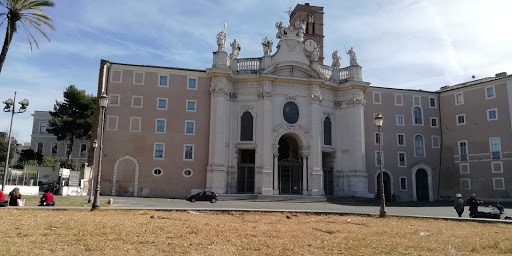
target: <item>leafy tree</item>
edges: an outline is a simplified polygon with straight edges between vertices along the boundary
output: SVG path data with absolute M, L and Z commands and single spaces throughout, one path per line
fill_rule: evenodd
M 14 33 L 16 33 L 18 28 L 22 28 L 25 32 L 27 36 L 31 50 L 32 50 L 32 41 L 39 48 L 38 44 L 30 29 L 35 29 L 45 37 L 49 41 L 50 41 L 49 37 L 43 30 L 42 26 L 45 25 L 53 30 L 55 30 L 54 26 L 49 22 L 52 20 L 50 16 L 42 12 L 42 7 L 53 7 L 54 5 L 53 1 L 37 0 L 0 0 L 0 5 L 6 8 L 5 12 L 0 12 L 0 18 L 3 18 L 1 25 L 7 20 L 6 33 L 3 46 L 0 55 L 0 74 L 6 58 L 8 50 L 12 40 Z
M 43 155 L 40 153 L 36 153 L 33 149 L 29 148 L 31 149 L 25 149 L 21 151 L 19 160 L 18 161 L 22 163 L 27 161 L 36 160 L 37 162 L 41 162 L 43 159 Z
M 76 139 L 82 140 L 86 139 L 90 139 L 93 125 L 95 108 L 96 108 L 96 98 L 85 94 L 85 91 L 77 89 L 74 85 L 69 85 L 64 92 L 64 101 L 60 102 L 57 100 L 54 106 L 54 111 L 49 111 L 52 118 L 49 122 L 48 132 L 56 136 L 59 141 L 69 141 L 69 146 L 66 153 L 67 158 L 69 161 L 71 155 L 74 143 Z
M 43 166 L 55 166 L 55 165 L 58 160 L 56 157 L 45 157 L 42 161 L 40 165 Z
M 5 166 L 5 162 L 7 154 L 8 148 L 8 142 L 6 138 L 2 137 L 0 137 L 0 166 Z M 9 157 L 9 161 L 11 161 L 15 153 L 15 148 L 16 142 L 17 141 L 13 140 L 11 142 L 11 147 Z M 7 135 L 4 136 L 7 137 Z
M 76 163 L 69 159 L 65 160 L 64 160 L 60 162 L 60 168 L 64 168 L 74 170 L 76 170 Z

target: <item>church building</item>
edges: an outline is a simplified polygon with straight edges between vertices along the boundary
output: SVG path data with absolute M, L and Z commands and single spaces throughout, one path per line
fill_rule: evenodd
M 373 197 L 380 191 L 381 160 L 386 197 L 403 201 L 416 200 L 432 201 L 441 198 L 441 159 L 443 144 L 441 121 L 440 96 L 444 92 L 434 92 L 377 87 L 364 80 L 362 67 L 353 48 L 343 53 L 324 47 L 323 8 L 306 4 L 297 4 L 288 21 L 275 23 L 276 35 L 262 38 L 262 54 L 253 58 L 238 58 L 241 48 L 237 40 L 227 41 L 229 36 L 225 28 L 217 34 L 217 48 L 205 70 L 119 63 L 101 60 L 97 95 L 107 94 L 109 98 L 102 131 L 101 111 L 97 111 L 94 137 L 103 144 L 101 159 L 101 195 L 179 198 L 200 190 L 209 190 L 224 194 L 296 195 L 314 196 Z M 380 111 L 385 119 L 381 137 L 373 120 Z M 90 154 L 89 163 L 99 163 L 99 147 L 94 154 Z M 332 63 L 325 63 L 324 57 L 327 52 L 332 56 Z M 459 180 L 451 175 L 454 184 L 446 186 L 459 187 Z M 345 63 L 341 61 L 340 54 L 349 56 Z

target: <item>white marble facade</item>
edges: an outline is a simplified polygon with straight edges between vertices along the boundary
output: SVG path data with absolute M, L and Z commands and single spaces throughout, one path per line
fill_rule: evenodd
M 303 24 L 297 23 L 287 27 L 277 23 L 276 27 L 278 31 L 276 36 L 279 40 L 275 54 L 249 59 L 228 59 L 228 54 L 223 50 L 214 51 L 212 68 L 207 69 L 207 73 L 212 79 L 210 90 L 211 94 L 209 154 L 207 173 L 207 189 L 222 193 L 250 193 L 268 195 L 288 194 L 353 196 L 362 197 L 372 197 L 368 192 L 368 177 L 365 164 L 364 121 L 363 117 L 365 104 L 364 93 L 370 83 L 362 81 L 361 67 L 356 63 L 345 68 L 322 66 L 315 59 L 309 60 L 304 53 Z M 241 141 L 241 116 L 248 111 L 252 116 L 252 139 Z M 331 142 L 324 145 L 324 122 L 327 117 L 331 121 Z M 248 165 L 240 164 L 243 151 L 254 151 L 254 157 Z M 290 107 L 291 119 L 284 119 L 283 110 L 286 103 Z M 298 117 L 293 110 L 295 104 L 298 108 Z

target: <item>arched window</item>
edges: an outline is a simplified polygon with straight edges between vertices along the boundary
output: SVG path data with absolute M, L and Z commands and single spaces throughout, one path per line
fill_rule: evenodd
M 332 145 L 331 132 L 331 125 L 332 125 L 331 121 L 329 117 L 326 117 L 324 120 L 324 145 Z
M 413 120 L 414 124 L 423 124 L 422 119 L 422 111 L 420 107 L 416 106 L 413 109 Z
M 422 136 L 420 135 L 416 135 L 415 138 L 414 142 L 415 144 L 415 156 L 425 156 L 424 151 L 424 140 Z
M 241 119 L 241 128 L 240 141 L 253 141 L 253 117 L 251 113 L 247 111 L 242 114 Z

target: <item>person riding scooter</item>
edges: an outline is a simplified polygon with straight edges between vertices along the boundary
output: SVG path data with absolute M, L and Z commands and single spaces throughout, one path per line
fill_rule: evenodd
M 45 192 L 41 198 L 38 206 L 55 206 L 54 197 L 54 195 L 48 190 L 50 189 L 46 189 Z

